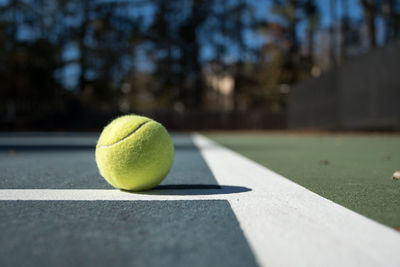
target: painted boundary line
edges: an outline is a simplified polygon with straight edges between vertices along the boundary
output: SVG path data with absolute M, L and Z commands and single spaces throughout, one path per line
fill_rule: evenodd
M 188 194 L 182 196 L 183 190 L 176 191 L 176 194 L 170 193 L 166 195 L 161 192 L 157 194 L 157 192 L 149 191 L 151 193 L 134 193 L 126 192 L 115 189 L 0 189 L 0 201 L 153 201 L 196 200 L 226 200 L 234 195 L 236 199 L 238 195 L 228 192 L 224 195 L 224 190 L 214 189 L 216 190 L 187 190 Z
M 300 186 L 254 162 L 236 153 L 213 142 L 201 135 L 195 133 L 193 140 L 220 185 L 224 185 L 228 188 L 234 186 L 251 189 L 251 191 L 239 193 L 233 193 L 222 186 L 222 190 L 190 190 L 190 195 L 182 195 L 182 191 L 176 194 L 163 195 L 157 192 L 136 194 L 109 189 L 104 190 L 24 189 L 0 189 L 0 201 L 30 200 L 61 201 L 69 200 L 76 201 L 150 201 L 158 200 L 162 201 L 175 200 L 228 200 L 255 255 L 260 266 L 400 266 L 400 235 L 393 230 L 332 202 Z
M 213 142 L 202 135 L 196 134 L 193 139 L 219 184 L 249 187 L 252 191 L 239 195 L 235 198 L 227 198 L 258 261 L 263 266 L 400 266 L 400 235 L 391 229 L 326 199 L 242 156 Z

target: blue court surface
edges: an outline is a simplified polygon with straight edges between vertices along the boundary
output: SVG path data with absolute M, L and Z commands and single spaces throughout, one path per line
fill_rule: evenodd
M 126 192 L 114 189 L 101 177 L 97 169 L 94 157 L 97 134 L 60 134 L 1 134 L 0 142 L 0 266 L 231 266 L 400 266 L 400 233 L 343 207 L 316 194 L 272 171 L 198 134 L 174 134 L 175 155 L 174 164 L 167 178 L 155 189 L 139 193 Z

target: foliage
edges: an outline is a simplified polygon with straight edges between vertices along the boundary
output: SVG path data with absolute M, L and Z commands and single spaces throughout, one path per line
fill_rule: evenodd
M 72 100 L 74 107 L 97 109 L 110 112 L 177 110 L 242 110 L 259 109 L 275 112 L 284 112 L 286 94 L 290 86 L 310 77 L 314 67 L 320 67 L 316 57 L 321 45 L 316 46 L 318 32 L 326 30 L 320 27 L 320 11 L 315 0 L 269 0 L 260 1 L 238 0 L 223 1 L 201 0 L 137 0 L 133 1 L 117 0 L 94 0 L 90 1 L 70 0 L 11 0 L 0 3 L 0 71 L 1 91 L 0 108 L 3 115 L 1 121 L 14 121 L 18 118 L 36 118 L 50 114 L 68 112 Z M 375 17 L 381 15 L 385 20 L 387 42 L 397 37 L 399 30 L 394 1 L 363 0 L 359 2 L 364 9 L 368 28 L 373 35 Z M 342 29 L 341 57 L 345 58 L 361 40 L 356 33 L 359 27 L 343 10 Z M 223 91 L 207 81 L 232 77 L 233 90 Z M 370 36 L 370 47 L 376 47 L 375 36 Z M 264 15 L 257 10 L 264 5 Z M 303 32 L 298 31 L 301 25 L 305 25 Z M 261 37 L 263 44 L 256 44 Z M 231 105 L 222 104 L 230 101 Z

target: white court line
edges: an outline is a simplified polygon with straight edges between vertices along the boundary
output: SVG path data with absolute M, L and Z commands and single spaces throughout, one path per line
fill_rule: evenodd
M 252 191 L 239 195 L 235 198 L 227 198 L 258 261 L 263 266 L 400 266 L 400 235 L 395 231 L 324 198 L 304 188 L 252 161 L 228 149 L 218 145 L 201 135 L 195 135 L 193 139 L 219 184 L 249 187 Z
M 103 190 L 24 189 L 0 189 L 0 200 L 74 200 L 91 201 L 102 200 L 106 201 L 159 200 L 208 200 L 215 199 L 228 200 L 237 218 L 255 256 L 260 266 L 400 266 L 400 235 L 393 230 L 332 202 L 294 183 L 256 163 L 199 135 L 194 135 L 193 139 L 219 184 L 224 185 L 250 188 L 252 191 L 233 194 L 224 194 L 224 190 L 220 190 L 222 194 L 217 190 L 208 195 L 202 194 L 202 190 L 189 190 L 192 192 L 196 191 L 196 195 L 164 195 L 136 194 L 109 189 Z M 214 189 L 203 192 L 210 193 Z
M 173 195 L 162 195 L 155 192 L 147 194 L 148 193 L 134 193 L 126 192 L 115 189 L 0 189 L 0 201 L 13 201 L 17 200 L 28 201 L 99 201 L 134 201 L 175 200 L 224 200 L 235 195 L 237 199 L 237 194 L 218 194 L 218 190 L 214 190 L 215 194 L 208 194 L 214 189 L 208 190 L 187 190 L 188 193 L 197 193 L 193 195 L 179 195 L 180 193 Z M 178 190 L 182 193 L 184 190 Z M 174 190 L 169 190 L 170 192 Z

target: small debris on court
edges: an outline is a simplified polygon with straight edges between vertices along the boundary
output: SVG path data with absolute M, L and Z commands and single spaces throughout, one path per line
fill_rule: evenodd
M 384 160 L 386 160 L 390 161 L 391 159 L 391 155 L 388 154 L 384 156 Z
M 329 161 L 327 160 L 320 160 L 319 163 L 319 165 L 329 165 Z
M 400 170 L 395 172 L 394 172 L 392 176 L 392 179 L 395 180 L 400 180 Z

